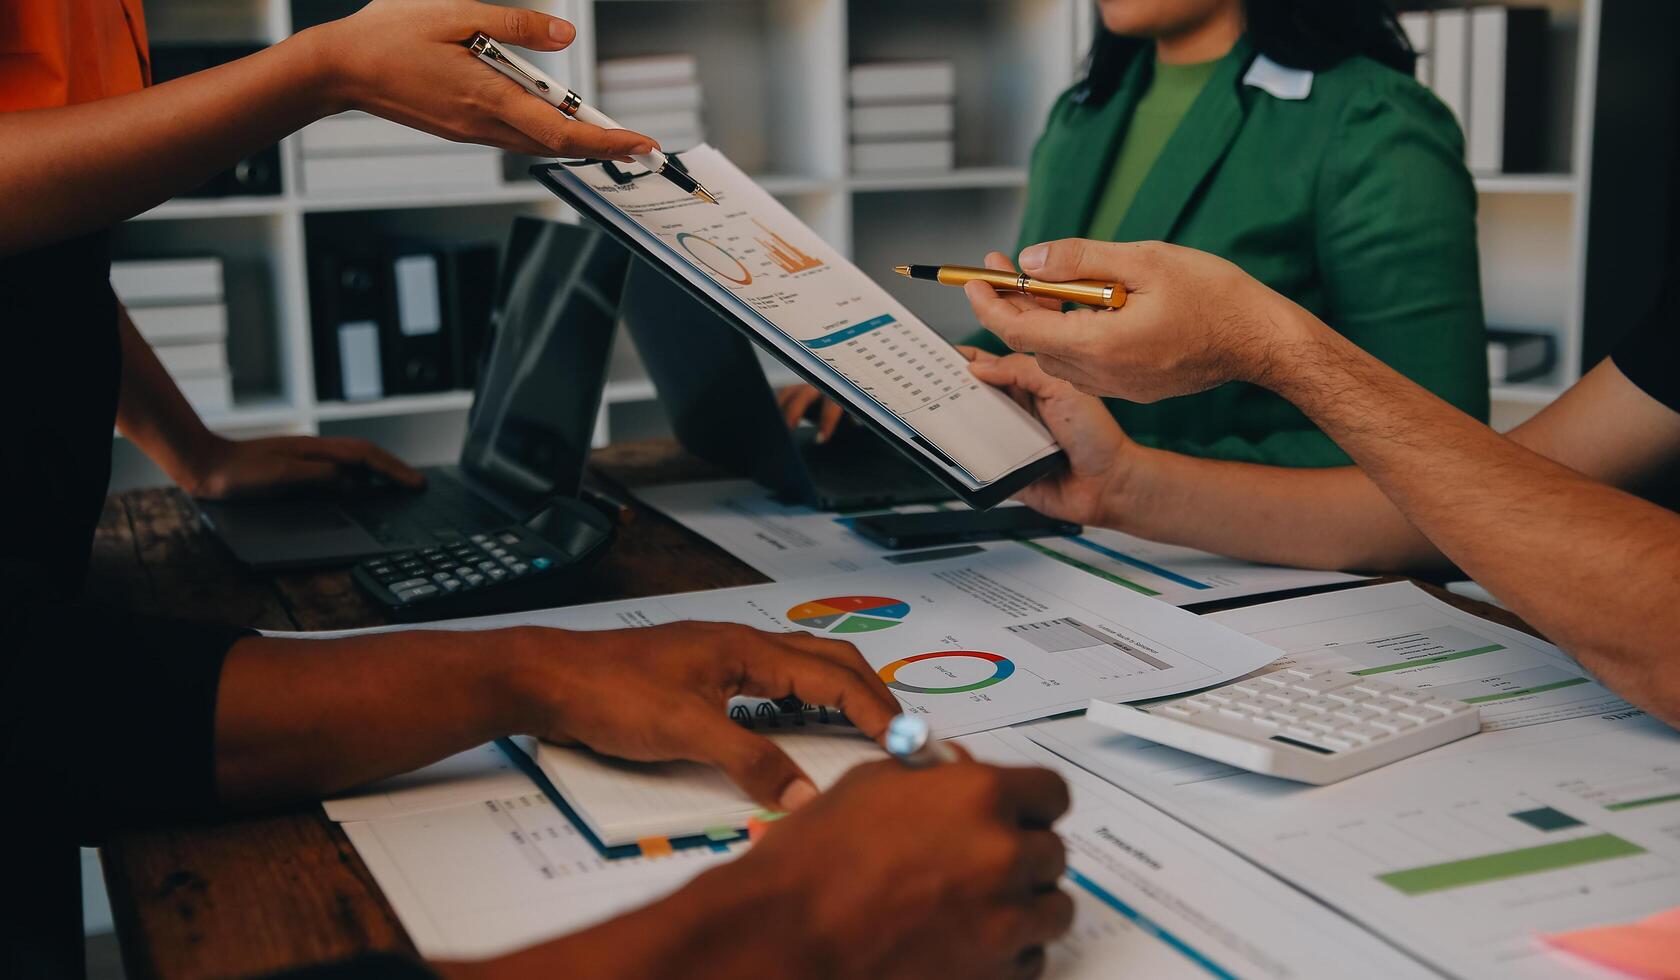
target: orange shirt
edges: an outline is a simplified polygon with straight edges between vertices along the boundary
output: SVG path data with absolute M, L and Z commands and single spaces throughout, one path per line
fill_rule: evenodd
M 140 0 L 0 0 L 0 111 L 68 106 L 136 91 L 149 83 L 146 30 Z

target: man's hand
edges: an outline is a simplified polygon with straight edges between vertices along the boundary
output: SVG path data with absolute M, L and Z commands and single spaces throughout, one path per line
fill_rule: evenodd
M 981 282 L 964 287 L 979 320 L 1014 350 L 1036 354 L 1043 370 L 1087 393 L 1143 402 L 1198 392 L 1232 380 L 1263 383 L 1292 346 L 1318 323 L 1285 299 L 1251 278 L 1230 262 L 1202 252 L 1160 243 L 1107 243 L 1069 239 L 1029 247 L 1020 254 L 1021 272 L 1050 282 L 1087 278 L 1120 282 L 1129 292 L 1127 304 L 1120 310 L 1057 312 L 1027 296 L 1000 294 Z
M 273 496 L 314 488 L 340 490 L 359 476 L 376 475 L 413 490 L 425 485 L 423 476 L 398 458 L 366 440 L 342 437 L 331 438 L 294 436 L 239 441 L 217 438 L 193 461 L 191 474 L 183 480 L 183 489 L 193 496 L 209 499 Z
M 1024 980 L 1043 972 L 1046 945 L 1068 929 L 1074 918 L 1073 900 L 1057 887 L 1066 863 L 1063 842 L 1049 827 L 1068 807 L 1068 789 L 1059 777 L 1044 769 L 1011 769 L 966 762 L 919 770 L 885 761 L 858 767 L 801 812 L 773 824 L 764 837 L 739 859 L 698 877 L 686 887 L 660 902 L 568 937 L 488 962 L 435 964 L 449 980 L 476 980 L 555 975 L 625 978 L 657 976 L 752 977 L 811 972 L 834 978 L 974 978 L 978 980 Z
M 809 703 L 839 707 L 867 736 L 877 739 L 900 708 L 888 689 L 851 644 L 800 633 L 769 633 L 734 624 L 683 622 L 653 627 L 600 632 L 510 631 L 508 641 L 516 644 L 517 686 L 530 718 L 521 729 L 559 743 L 578 743 L 607 755 L 638 761 L 690 760 L 717 766 L 762 806 L 790 811 L 816 796 L 816 787 L 775 744 L 727 718 L 727 701 L 736 695 L 779 699 L 793 695 Z
M 1125 434 L 1101 400 L 1079 391 L 1067 382 L 1047 375 L 1033 358 L 1019 353 L 1001 358 L 975 348 L 959 348 L 970 358 L 971 370 L 980 380 L 1001 388 L 1043 422 L 1068 456 L 1069 469 L 1034 482 L 1017 493 L 1014 497 L 1042 513 L 1083 524 L 1109 525 L 1108 501 L 1117 496 L 1137 447 Z
M 374 0 L 356 13 L 299 35 L 321 45 L 321 68 L 328 73 L 328 90 L 340 108 L 357 108 L 455 141 L 480 143 L 534 156 L 621 159 L 657 146 L 649 137 L 624 130 L 607 130 L 572 119 L 477 59 L 462 44 L 481 32 L 502 43 L 537 51 L 558 51 L 572 44 L 577 31 L 569 22 L 528 9 L 458 0 Z

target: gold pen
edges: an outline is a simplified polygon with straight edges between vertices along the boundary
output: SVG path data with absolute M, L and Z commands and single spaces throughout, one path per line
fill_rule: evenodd
M 960 287 L 971 281 L 985 282 L 997 289 L 1091 306 L 1118 309 L 1125 305 L 1127 292 L 1120 284 L 1093 280 L 1075 280 L 1064 282 L 1051 282 L 1034 279 L 1024 274 L 1004 272 L 984 268 L 956 266 L 899 265 L 894 270 L 902 276 Z

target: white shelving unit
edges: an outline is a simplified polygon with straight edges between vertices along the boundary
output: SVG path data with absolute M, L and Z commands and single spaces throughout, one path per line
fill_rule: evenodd
M 528 5 L 574 21 L 581 33 L 569 51 L 538 57 L 544 67 L 590 97 L 597 58 L 689 51 L 697 55 L 708 137 L 829 241 L 867 269 L 883 270 L 902 261 L 970 260 L 1015 242 L 1031 145 L 1053 98 L 1074 79 L 1092 30 L 1091 0 L 630 0 L 527 0 Z M 419 463 L 447 462 L 458 448 L 470 394 L 449 392 L 348 403 L 318 400 L 313 377 L 307 268 L 310 239 L 369 231 L 500 242 L 512 217 L 525 213 L 568 221 L 570 210 L 533 182 L 513 178 L 493 189 L 465 194 L 316 199 L 298 191 L 299 147 L 294 137 L 282 143 L 283 194 L 276 197 L 170 201 L 128 222 L 114 236 L 118 258 L 217 252 L 227 268 L 234 407 L 208 421 L 228 434 L 323 433 L 372 437 Z M 1496 422 L 1509 425 L 1556 396 L 1577 374 L 1599 0 L 1550 0 L 1571 74 L 1569 167 L 1557 174 L 1479 178 L 1484 283 L 1490 324 L 1551 330 L 1559 339 L 1561 369 L 1547 382 L 1497 390 Z M 957 168 L 944 174 L 848 175 L 845 68 L 856 61 L 949 58 L 957 71 Z M 153 43 L 204 40 L 274 42 L 286 37 L 320 0 L 150 0 Z M 616 350 L 597 437 L 636 435 L 660 424 L 651 389 L 627 341 Z M 970 330 L 971 316 L 957 291 L 922 289 L 884 273 L 885 286 L 939 329 L 954 335 Z M 118 440 L 114 449 L 117 487 L 159 480 L 135 448 Z M 509 160 L 509 175 L 523 173 L 521 162 Z

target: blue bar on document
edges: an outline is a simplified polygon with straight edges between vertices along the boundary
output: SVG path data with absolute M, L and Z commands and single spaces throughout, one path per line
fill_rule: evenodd
M 896 322 L 895 318 L 890 315 L 884 315 L 849 326 L 803 343 L 809 348 L 818 349 L 836 345 Z

